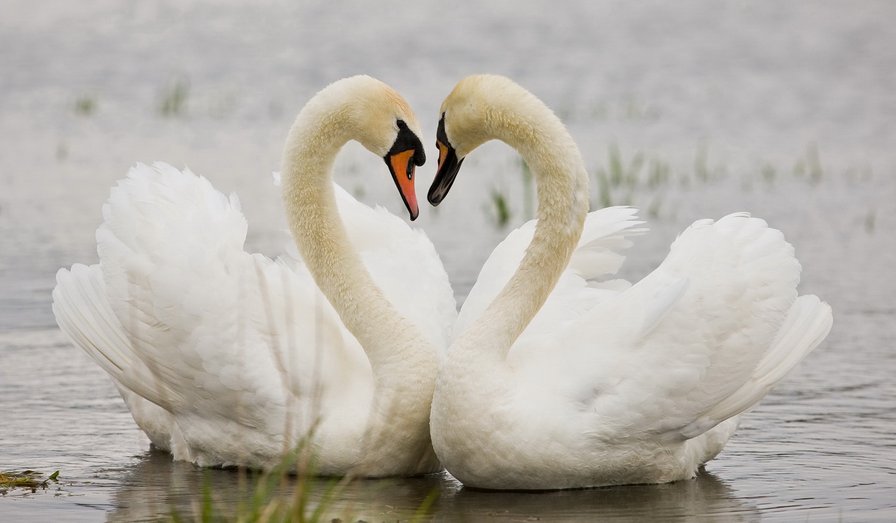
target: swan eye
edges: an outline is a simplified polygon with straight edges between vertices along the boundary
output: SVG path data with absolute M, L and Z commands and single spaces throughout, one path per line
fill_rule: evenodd
M 425 162 L 425 153 L 423 150 L 422 144 L 417 136 L 408 127 L 405 122 L 401 120 L 397 120 L 396 125 L 398 129 L 398 133 L 388 154 L 391 155 L 410 150 L 413 152 L 411 165 L 422 166 Z M 409 180 L 412 174 L 412 168 L 409 164 L 407 173 Z

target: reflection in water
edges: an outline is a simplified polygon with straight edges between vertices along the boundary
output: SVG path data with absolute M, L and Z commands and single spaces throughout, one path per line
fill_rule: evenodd
M 662 485 L 645 485 L 545 492 L 492 492 L 464 488 L 447 473 L 414 478 L 359 480 L 345 484 L 332 479 L 314 479 L 309 485 L 308 498 L 312 508 L 322 502 L 333 489 L 338 493 L 326 513 L 329 517 L 379 521 L 411 519 L 429 496 L 437 494 L 430 516 L 435 521 L 476 521 L 486 518 L 520 521 L 540 519 L 555 521 L 581 521 L 585 519 L 621 518 L 636 521 L 646 518 L 691 518 L 703 521 L 752 521 L 760 518 L 757 507 L 736 497 L 728 486 L 710 472 L 702 471 L 695 480 Z M 231 515 L 252 496 L 255 483 L 244 470 L 201 469 L 186 463 L 172 462 L 169 453 L 148 451 L 124 476 L 113 500 L 115 510 L 109 514 L 109 521 L 129 521 L 153 519 L 175 513 L 182 515 L 195 514 L 196 507 L 200 506 L 203 491 L 211 491 L 217 514 Z M 290 476 L 279 488 L 278 495 L 290 496 L 298 481 Z
M 142 456 L 122 479 L 120 487 L 114 494 L 113 503 L 117 508 L 108 516 L 110 521 L 129 521 L 158 518 L 175 512 L 181 515 L 194 513 L 202 500 L 203 492 L 210 492 L 214 502 L 215 513 L 219 515 L 233 515 L 241 506 L 249 503 L 257 485 L 257 475 L 238 469 L 202 469 L 187 463 L 172 461 L 168 452 L 152 451 Z M 314 508 L 334 493 L 331 509 L 326 512 L 334 517 L 351 517 L 379 520 L 411 517 L 433 491 L 441 491 L 448 482 L 438 474 L 423 477 L 374 480 L 362 480 L 346 483 L 330 478 L 312 479 L 306 486 L 309 505 Z M 287 497 L 293 494 L 298 483 L 296 477 L 285 477 L 276 491 L 277 496 Z
M 450 521 L 460 516 L 470 521 L 476 521 L 487 515 L 512 520 L 526 520 L 534 517 L 554 521 L 576 521 L 612 518 L 640 521 L 650 518 L 692 518 L 704 521 L 743 521 L 759 519 L 758 508 L 736 498 L 728 486 L 709 472 L 702 471 L 696 479 L 661 485 L 623 486 L 576 490 L 540 492 L 494 492 L 463 489 L 440 500 L 438 520 Z

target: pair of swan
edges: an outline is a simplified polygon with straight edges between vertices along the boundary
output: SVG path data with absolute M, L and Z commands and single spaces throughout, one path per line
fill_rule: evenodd
M 430 241 L 396 217 L 358 203 L 332 182 L 330 169 L 341 146 L 353 139 L 384 160 L 413 220 L 418 212 L 413 169 L 424 162 L 419 125 L 405 101 L 386 85 L 365 75 L 341 80 L 320 91 L 300 112 L 288 136 L 283 159 L 283 196 L 300 257 L 274 260 L 242 250 L 247 226 L 235 198 L 218 194 L 206 179 L 162 165 L 136 167 L 112 190 L 97 237 L 100 264 L 60 270 L 53 296 L 58 325 L 113 378 L 136 421 L 156 446 L 170 450 L 174 458 L 204 465 L 273 466 L 286 450 L 308 434 L 319 474 L 379 476 L 421 474 L 445 468 L 468 486 L 495 489 L 547 489 L 672 481 L 692 477 L 698 466 L 717 455 L 736 428 L 738 415 L 748 409 L 826 336 L 832 322 L 830 308 L 814 296 L 796 296 L 800 267 L 780 232 L 743 213 L 697 222 L 683 232 L 660 267 L 635 285 L 614 278 L 631 237 L 643 232 L 632 208 L 610 208 L 588 213 L 587 178 L 579 151 L 560 121 L 538 99 L 505 77 L 482 75 L 462 80 L 443 103 L 437 136 L 439 167 L 428 197 L 436 205 L 446 196 L 465 157 L 484 142 L 499 138 L 518 150 L 535 174 L 538 187 L 538 219 L 511 233 L 493 252 L 458 316 L 447 276 Z

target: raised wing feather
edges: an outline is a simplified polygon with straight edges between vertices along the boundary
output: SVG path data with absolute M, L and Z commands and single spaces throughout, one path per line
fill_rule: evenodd
M 624 260 L 622 252 L 631 245 L 629 238 L 645 233 L 646 229 L 640 226 L 643 222 L 637 220 L 637 209 L 626 207 L 609 207 L 588 214 L 580 240 L 567 269 L 561 277 L 554 291 L 523 334 L 522 338 L 545 331 L 539 325 L 553 323 L 555 318 L 570 311 L 579 312 L 595 303 L 595 299 L 603 290 L 625 288 L 627 283 L 617 280 L 605 280 L 617 272 Z M 515 272 L 532 238 L 537 220 L 531 220 L 509 234 L 494 250 L 485 263 L 459 314 L 454 332 L 455 336 L 459 334 L 481 315 Z
M 565 377 L 561 391 L 577 404 L 586 431 L 603 438 L 649 434 L 680 440 L 694 437 L 755 404 L 775 382 L 822 340 L 830 326 L 830 309 L 813 297 L 796 298 L 800 268 L 791 248 L 779 231 L 767 227 L 765 221 L 736 213 L 716 222 L 702 220 L 689 227 L 673 244 L 669 255 L 659 268 L 626 291 L 599 304 L 580 320 L 555 334 L 555 363 L 549 368 Z
M 242 438 L 261 453 L 278 451 L 287 432 L 298 433 L 312 424 L 320 413 L 333 410 L 363 426 L 372 393 L 372 375 L 366 355 L 319 290 L 299 258 L 275 260 L 242 250 L 247 228 L 236 198 L 222 195 L 205 179 L 160 163 L 150 167 L 138 165 L 115 187 L 103 212 L 105 221 L 97 232 L 100 265 L 60 271 L 53 306 L 61 328 L 123 387 L 172 413 L 193 448 L 218 448 L 227 456 L 228 439 Z M 447 326 L 454 318 L 454 300 L 443 268 L 427 238 L 384 211 L 367 208 L 339 190 L 340 209 L 352 239 L 357 241 L 366 265 L 389 299 L 413 321 L 421 319 L 426 335 L 443 348 L 447 339 Z M 412 282 L 429 278 L 430 294 L 413 293 L 417 300 L 410 304 L 396 301 L 407 297 L 409 290 L 398 285 L 403 277 Z M 228 461 L 220 456 L 205 456 L 203 462 Z M 84 299 L 82 289 L 90 289 L 90 299 Z M 371 230 L 355 231 L 360 224 Z

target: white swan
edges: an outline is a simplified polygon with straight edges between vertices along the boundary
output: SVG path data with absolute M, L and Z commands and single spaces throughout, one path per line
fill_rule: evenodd
M 459 317 L 454 339 L 437 378 L 431 417 L 433 445 L 445 468 L 467 486 L 491 489 L 552 489 L 640 483 L 661 483 L 693 477 L 697 468 L 720 451 L 737 426 L 737 415 L 753 406 L 799 361 L 823 340 L 833 323 L 830 307 L 814 296 L 797 296 L 800 266 L 780 232 L 743 213 L 694 223 L 674 242 L 666 259 L 657 269 L 635 285 L 609 279 L 621 265 L 627 236 L 641 232 L 632 209 L 609 208 L 587 214 L 587 177 L 579 151 L 559 119 L 535 97 L 505 77 L 475 76 L 462 80 L 443 103 L 438 133 L 439 169 L 428 198 L 435 206 L 444 198 L 465 156 L 487 140 L 500 139 L 518 150 L 535 174 L 538 188 L 538 220 L 510 234 L 489 258 Z
M 397 92 L 372 77 L 358 76 L 334 82 L 311 99 L 297 116 L 286 143 L 283 162 L 283 192 L 289 223 L 302 258 L 273 260 L 243 251 L 247 225 L 235 197 L 219 194 L 206 179 L 163 165 L 137 166 L 112 190 L 97 237 L 100 264 L 59 270 L 53 296 L 56 319 L 63 331 L 113 377 L 137 422 L 155 445 L 171 451 L 175 459 L 210 465 L 271 466 L 311 431 L 316 473 L 328 475 L 354 474 L 368 476 L 409 475 L 440 470 L 429 441 L 428 416 L 437 364 L 455 317 L 455 301 L 440 260 L 426 236 L 384 210 L 365 207 L 332 182 L 330 169 L 340 148 L 352 138 L 385 160 L 413 219 L 418 213 L 414 187 L 414 167 L 424 162 L 417 119 Z

